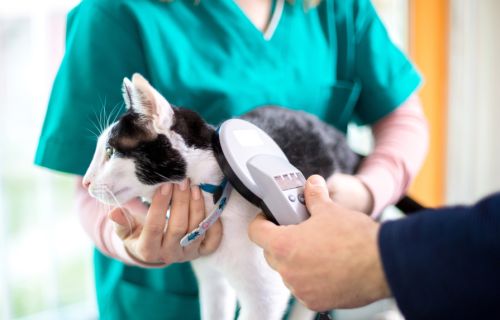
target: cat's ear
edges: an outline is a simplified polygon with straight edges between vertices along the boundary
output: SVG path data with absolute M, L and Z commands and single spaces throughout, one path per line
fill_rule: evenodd
M 122 93 L 125 104 L 127 110 L 131 109 L 132 105 L 133 86 L 131 82 L 128 78 L 125 77 L 123 80 L 122 87 Z
M 124 78 L 122 91 L 127 108 L 132 110 L 132 111 L 142 115 L 147 119 L 151 121 L 155 130 L 158 132 L 163 132 L 172 126 L 174 113 L 172 108 L 168 101 L 150 85 L 148 81 L 139 74 L 137 73 L 132 76 L 132 82 L 126 78 Z

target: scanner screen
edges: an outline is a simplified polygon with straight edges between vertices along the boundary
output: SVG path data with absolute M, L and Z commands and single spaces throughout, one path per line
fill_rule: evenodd
M 304 186 L 305 180 L 303 176 L 300 172 L 296 172 L 294 173 L 290 173 L 277 176 L 273 177 L 278 185 L 282 191 L 286 191 L 287 190 L 296 188 Z

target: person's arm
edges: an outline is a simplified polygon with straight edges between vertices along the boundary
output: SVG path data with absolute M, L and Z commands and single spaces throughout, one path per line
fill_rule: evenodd
M 375 145 L 372 153 L 365 158 L 354 176 L 340 174 L 336 174 L 329 178 L 327 182 L 332 199 L 341 205 L 351 209 L 368 213 L 376 218 L 381 211 L 389 205 L 394 204 L 404 195 L 421 166 L 427 152 L 429 136 L 427 122 L 423 114 L 420 101 L 417 95 L 412 95 L 403 105 L 373 125 L 373 132 Z
M 372 127 L 375 145 L 373 151 L 362 163 L 356 175 L 368 189 L 372 195 L 373 203 L 370 214 L 375 217 L 386 207 L 397 202 L 406 192 L 421 166 L 427 153 L 429 140 L 428 124 L 423 113 L 419 97 L 414 94 L 399 108 L 377 122 Z
M 472 207 L 460 207 L 437 209 L 419 213 L 409 218 L 382 224 L 379 236 L 379 246 L 384 269 L 390 287 L 402 312 L 408 320 L 417 319 L 500 319 L 500 193 L 483 200 Z
M 340 207 L 330 200 L 325 182 L 320 176 L 312 176 L 307 181 L 305 188 L 306 203 L 311 217 L 300 225 L 276 226 L 260 215 L 251 224 L 249 230 L 250 239 L 263 248 L 266 259 L 271 266 L 279 272 L 292 293 L 308 307 L 317 311 L 333 309 L 358 307 L 393 295 L 407 319 L 500 319 L 500 307 L 498 300 L 500 293 L 500 193 L 484 200 L 473 207 L 442 208 L 419 213 L 409 218 L 385 223 L 381 226 L 363 213 Z
M 336 6 L 338 14 L 345 13 L 345 18 L 338 20 L 337 30 L 339 34 L 338 76 L 342 79 L 350 79 L 358 84 L 360 90 L 353 109 L 351 119 L 354 123 L 372 126 L 375 143 L 373 153 L 367 156 L 356 175 L 335 174 L 327 180 L 333 200 L 345 207 L 377 216 L 385 207 L 396 202 L 405 192 L 423 162 L 427 149 L 428 132 L 426 122 L 417 95 L 417 91 L 422 82 L 421 76 L 406 55 L 392 40 L 371 1 L 367 0 L 340 1 Z M 347 53 L 340 50 L 343 44 L 348 47 Z M 344 39 L 353 39 L 345 44 Z

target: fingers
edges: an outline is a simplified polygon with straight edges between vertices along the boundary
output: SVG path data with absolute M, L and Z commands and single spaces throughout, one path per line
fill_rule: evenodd
M 166 222 L 166 211 L 167 211 L 171 196 L 171 185 L 164 185 L 157 189 L 154 195 L 143 225 L 137 237 L 133 237 L 126 242 L 126 247 L 131 255 L 138 260 L 148 264 L 161 262 L 160 249 Z
M 269 250 L 269 241 L 272 237 L 280 228 L 274 224 L 266 219 L 261 213 L 250 223 L 249 230 L 249 236 L 251 241 L 252 241 L 265 250 Z
M 108 217 L 114 222 L 114 227 L 115 231 L 119 238 L 123 240 L 133 233 L 135 226 L 135 221 L 132 216 L 123 211 L 127 209 L 115 208 L 108 213 Z
M 201 189 L 197 186 L 192 186 L 189 206 L 188 223 L 188 227 L 187 232 L 191 231 L 198 227 L 201 222 L 205 217 L 205 212 L 204 201 L 201 195 Z M 200 237 L 186 247 L 183 248 L 184 254 L 184 260 L 192 260 L 200 255 L 199 251 L 201 243 L 204 239 L 204 236 L 200 236 Z
M 313 175 L 307 179 L 304 192 L 306 201 L 306 205 L 311 215 L 313 215 L 323 211 L 324 209 L 324 205 L 331 202 L 329 196 L 329 192 L 325 180 L 321 176 L 317 175 Z
M 208 230 L 199 248 L 199 255 L 206 255 L 211 253 L 215 251 L 218 247 L 222 238 L 222 234 L 223 230 L 221 221 L 217 220 Z
M 115 222 L 118 234 L 126 243 L 126 247 L 130 254 L 138 260 L 145 263 L 162 263 L 167 264 L 195 259 L 201 255 L 213 252 L 219 245 L 222 235 L 222 225 L 219 220 L 210 228 L 206 234 L 184 248 L 180 246 L 180 241 L 189 230 L 195 230 L 205 217 L 204 199 L 198 186 L 188 187 L 190 182 L 186 180 L 176 185 L 166 184 L 157 190 L 153 197 L 152 202 L 144 221 L 140 225 L 133 221 L 135 231 L 130 228 L 130 220 L 122 210 L 116 209 L 110 212 L 109 216 Z M 170 204 L 170 217 L 167 222 L 166 213 Z
M 278 226 L 268 220 L 260 213 L 249 226 L 249 236 L 252 241 L 264 249 L 264 256 L 269 265 L 275 270 L 280 271 L 280 266 L 284 262 L 288 261 L 292 253 L 294 240 L 293 237 L 295 232 L 287 232 L 296 226 Z
M 172 238 L 180 239 L 186 234 L 188 226 L 189 214 L 190 195 L 190 191 L 188 187 L 188 182 L 189 181 L 185 180 L 179 184 L 176 184 L 174 188 L 171 209 L 171 213 L 167 229 L 167 237 Z
M 201 189 L 197 186 L 192 186 L 191 189 L 190 206 L 189 204 L 190 211 L 188 219 L 188 226 L 189 224 L 188 230 L 190 231 L 198 227 L 199 223 L 204 219 L 205 215 L 205 211 L 203 198 L 201 196 Z
M 167 228 L 166 233 L 163 239 L 162 248 L 165 257 L 164 259 L 166 263 L 169 263 L 177 261 L 183 258 L 183 250 L 180 246 L 179 243 L 182 237 L 187 233 L 189 220 L 190 190 L 188 187 L 188 181 L 184 179 L 184 181 L 174 186 L 170 215 Z
M 108 217 L 115 223 L 119 226 L 126 227 L 127 227 L 128 223 L 126 218 L 122 210 L 124 210 L 121 208 L 115 208 L 108 213 Z
M 148 211 L 141 235 L 140 239 L 144 244 L 148 246 L 150 250 L 158 251 L 161 246 L 166 223 L 166 215 L 172 194 L 172 184 L 165 184 L 156 191 L 153 197 L 151 205 Z
M 148 207 L 137 197 L 126 203 L 125 206 L 128 212 L 134 212 L 134 214 L 136 214 L 140 216 L 146 216 L 148 209 Z

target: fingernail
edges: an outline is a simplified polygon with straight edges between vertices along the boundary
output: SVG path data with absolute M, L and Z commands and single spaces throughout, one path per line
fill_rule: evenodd
M 172 189 L 172 186 L 169 182 L 168 184 L 164 184 L 161 188 L 161 193 L 162 195 L 166 195 L 170 194 Z
M 180 190 L 181 191 L 185 191 L 187 189 L 188 183 L 186 178 L 185 180 L 184 180 L 178 185 Z
M 309 176 L 308 183 L 314 186 L 325 186 L 326 184 L 325 180 L 320 176 L 318 175 L 314 175 L 310 177 Z
M 201 198 L 201 194 L 200 190 L 198 186 L 192 186 L 191 189 L 191 193 L 193 200 L 199 200 Z

